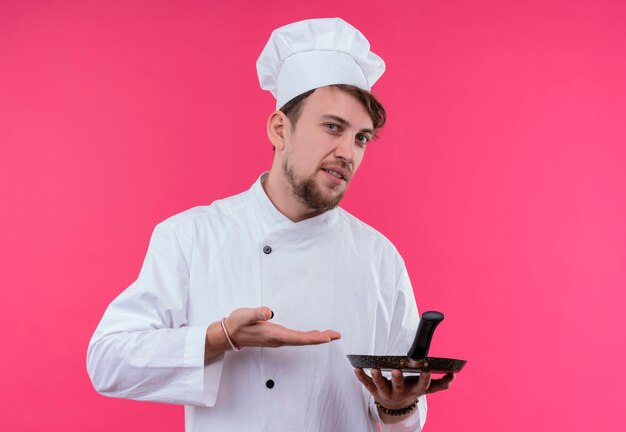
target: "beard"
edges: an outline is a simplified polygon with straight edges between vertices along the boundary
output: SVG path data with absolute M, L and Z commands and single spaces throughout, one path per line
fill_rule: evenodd
M 291 187 L 295 197 L 310 209 L 323 212 L 333 209 L 339 204 L 345 194 L 345 190 L 338 195 L 330 198 L 324 196 L 314 178 L 314 174 L 303 179 L 297 179 L 292 169 L 288 163 L 286 158 L 282 165 L 283 172 Z

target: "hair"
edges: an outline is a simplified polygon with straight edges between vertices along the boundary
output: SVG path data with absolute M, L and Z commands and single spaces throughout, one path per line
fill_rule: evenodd
M 329 85 L 329 86 L 345 92 L 355 97 L 367 111 L 372 121 L 373 125 L 375 131 L 383 127 L 386 121 L 386 112 L 383 106 L 372 93 L 352 85 L 342 84 Z M 293 129 L 294 128 L 302 111 L 303 103 L 316 89 L 312 89 L 295 97 L 282 106 L 279 110 L 284 113 L 290 121 Z

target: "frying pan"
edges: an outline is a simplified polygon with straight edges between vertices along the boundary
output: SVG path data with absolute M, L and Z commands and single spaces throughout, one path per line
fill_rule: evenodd
M 376 368 L 384 370 L 397 369 L 416 372 L 427 371 L 435 373 L 459 373 L 466 363 L 466 360 L 462 360 L 449 358 L 427 357 L 428 352 L 434 331 L 437 326 L 445 317 L 442 313 L 435 311 L 429 311 L 423 313 L 420 320 L 414 341 L 406 356 L 382 356 L 360 355 L 346 355 L 353 367 L 360 368 Z

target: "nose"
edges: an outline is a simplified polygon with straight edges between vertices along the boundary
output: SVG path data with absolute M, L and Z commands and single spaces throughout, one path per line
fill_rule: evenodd
M 354 160 L 354 138 L 349 134 L 345 134 L 338 139 L 337 146 L 334 153 L 336 158 L 342 159 L 348 164 L 352 167 Z

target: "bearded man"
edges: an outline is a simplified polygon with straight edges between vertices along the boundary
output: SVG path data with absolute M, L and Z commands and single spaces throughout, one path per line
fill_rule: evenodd
M 96 390 L 110 396 L 185 405 L 186 431 L 234 430 L 241 431 L 357 431 L 394 430 L 419 431 L 426 420 L 426 393 L 447 388 L 454 376 L 433 380 L 424 372 L 418 380 L 406 380 L 398 369 L 387 379 L 375 368 L 369 377 L 362 369 L 353 370 L 345 357 L 352 352 L 375 355 L 403 353 L 412 339 L 419 320 L 412 289 L 403 260 L 393 245 L 382 235 L 338 206 L 362 161 L 368 144 L 385 122 L 385 110 L 369 90 L 384 71 L 384 62 L 369 50 L 369 43 L 359 31 L 341 19 L 318 19 L 294 23 L 274 31 L 257 64 L 261 86 L 277 97 L 277 108 L 267 120 L 267 134 L 275 152 L 270 171 L 262 174 L 248 191 L 168 218 L 156 227 L 139 278 L 110 304 L 89 345 L 88 370 Z

